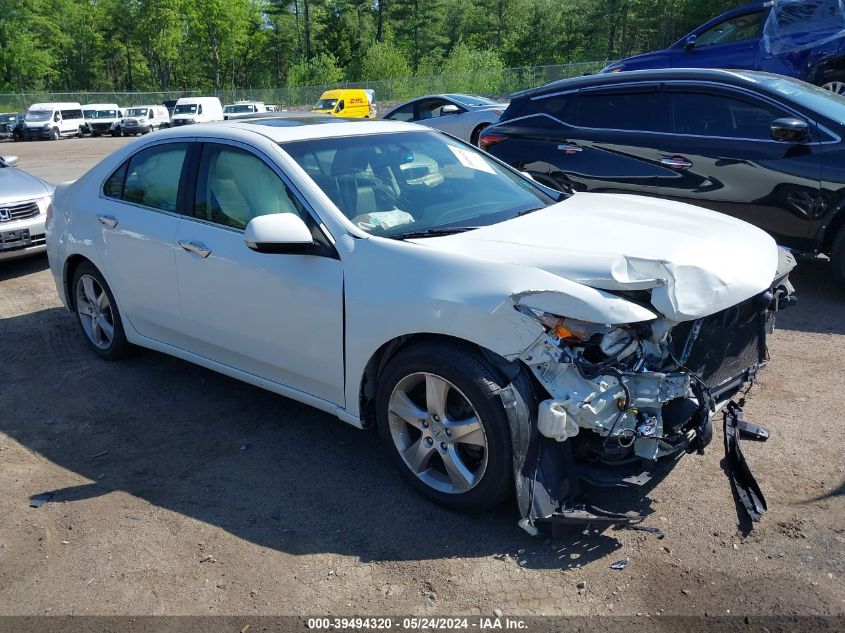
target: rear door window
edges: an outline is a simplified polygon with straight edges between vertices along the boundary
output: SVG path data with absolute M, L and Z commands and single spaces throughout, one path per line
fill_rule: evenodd
M 189 145 L 188 143 L 166 143 L 147 148 L 134 155 L 128 163 L 122 195 L 124 201 L 167 211 L 177 212 L 181 175 Z M 108 188 L 111 180 L 105 184 Z
M 769 140 L 771 123 L 778 118 L 789 116 L 786 112 L 772 105 L 754 100 L 725 95 L 690 91 L 672 93 L 672 113 L 675 133 L 702 136 L 758 140 Z
M 578 100 L 578 114 L 577 127 L 634 131 L 664 131 L 666 117 L 660 110 L 660 94 L 658 86 L 629 91 L 585 91 L 580 94 Z
M 412 102 L 398 108 L 391 113 L 386 118 L 392 120 L 409 122 L 414 120 L 414 103 Z

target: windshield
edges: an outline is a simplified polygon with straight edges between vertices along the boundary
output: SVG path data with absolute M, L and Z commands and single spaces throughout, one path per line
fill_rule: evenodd
M 840 124 L 845 125 L 845 96 L 797 80 L 786 78 L 780 78 L 767 81 L 765 86 L 781 95 L 785 96 L 796 103 Z
M 36 111 L 29 110 L 26 115 L 25 120 L 31 122 L 39 122 L 48 121 L 52 115 L 52 111 L 46 110 L 34 110 Z
M 89 119 L 116 118 L 117 114 L 116 110 L 84 110 L 84 118 Z
M 321 99 L 315 104 L 314 109 L 317 110 L 332 110 L 337 103 L 338 99 Z
M 227 105 L 224 109 L 224 113 L 251 113 L 256 111 L 255 105 L 250 104 L 239 104 L 235 105 Z
M 146 117 L 148 114 L 148 108 L 131 108 L 126 111 L 126 116 L 131 117 Z
M 15 114 L 4 114 L 0 115 L 0 123 L 7 123 L 16 122 L 17 120 L 17 115 Z
M 174 114 L 196 114 L 197 110 L 197 104 L 182 104 L 180 105 L 176 105 L 174 110 Z
M 343 213 L 361 229 L 380 236 L 400 238 L 412 233 L 459 231 L 497 223 L 551 204 L 555 201 L 533 183 L 501 165 L 474 148 L 435 132 L 420 131 L 297 141 L 282 144 L 283 149 L 300 165 Z
M 445 95 L 463 105 L 470 106 L 500 105 L 499 103 L 493 100 L 481 97 L 457 94 Z

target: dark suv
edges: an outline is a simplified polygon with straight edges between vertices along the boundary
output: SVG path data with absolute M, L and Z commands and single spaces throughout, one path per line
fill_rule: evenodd
M 780 244 L 800 252 L 830 254 L 838 277 L 845 282 L 845 97 L 790 78 L 751 71 L 680 69 L 624 72 L 561 81 L 514 95 L 499 123 L 486 129 L 479 138 L 481 147 L 516 168 L 531 174 L 538 182 L 558 189 L 648 195 L 683 201 L 739 217 L 768 231 Z

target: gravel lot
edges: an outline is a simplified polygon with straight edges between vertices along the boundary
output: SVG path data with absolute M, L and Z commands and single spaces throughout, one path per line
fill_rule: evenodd
M 749 462 L 768 498 L 770 512 L 751 532 L 739 520 L 722 463 L 721 432 L 703 457 L 686 456 L 662 483 L 636 494 L 609 493 L 602 501 L 609 508 L 639 507 L 665 535 L 629 530 L 594 530 L 557 539 L 531 538 L 516 527 L 517 511 L 508 505 L 496 513 L 470 517 L 452 514 L 417 497 L 393 472 L 373 433 L 362 432 L 302 405 L 158 353 L 140 351 L 128 361 L 110 365 L 87 350 L 73 317 L 60 307 L 44 256 L 0 264 L 0 614 L 490 614 L 499 609 L 506 614 L 845 614 L 845 442 L 841 429 L 845 400 L 845 293 L 831 283 L 824 260 L 803 261 L 794 277 L 802 302 L 782 315 L 771 345 L 772 361 L 748 399 L 748 418 L 769 425 L 773 436 L 766 445 L 744 445 Z M 72 179 L 128 139 L 94 138 L 0 145 L 0 153 L 20 155 L 22 167 L 53 182 Z M 52 502 L 30 509 L 30 496 L 55 490 Z M 627 556 L 631 563 L 622 571 L 610 570 L 610 563 Z

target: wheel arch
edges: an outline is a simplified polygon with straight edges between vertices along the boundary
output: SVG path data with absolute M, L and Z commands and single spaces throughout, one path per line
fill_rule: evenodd
M 97 266 L 93 261 L 81 254 L 71 254 L 65 261 L 63 269 L 63 276 L 62 281 L 68 309 L 74 312 L 75 308 L 73 293 L 71 288 L 74 276 L 76 271 L 81 264 L 87 262 L 99 270 Z
M 821 239 L 821 252 L 829 255 L 834 241 L 841 230 L 845 230 L 845 207 L 842 207 L 824 228 Z
M 522 367 L 520 361 L 510 361 L 498 354 L 471 341 L 450 335 L 422 332 L 398 336 L 381 345 L 370 357 L 359 380 L 359 409 L 361 419 L 365 426 L 371 426 L 375 418 L 375 396 L 379 378 L 384 368 L 391 359 L 409 346 L 421 343 L 442 343 L 462 347 L 475 353 L 496 378 L 499 385 L 503 387 L 515 380 Z

